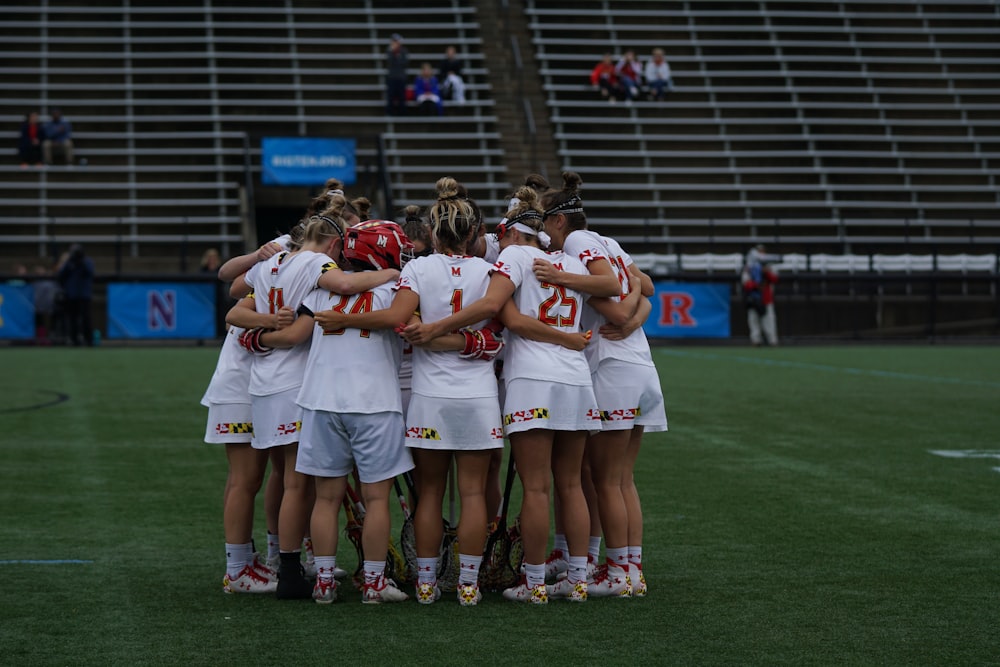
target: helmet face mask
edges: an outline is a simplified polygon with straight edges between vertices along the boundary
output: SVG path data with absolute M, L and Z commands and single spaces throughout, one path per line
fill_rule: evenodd
M 353 263 L 363 266 L 369 266 L 374 269 L 400 268 L 413 254 L 413 244 L 396 222 L 381 220 L 375 220 L 362 223 L 347 230 L 343 250 L 344 256 Z

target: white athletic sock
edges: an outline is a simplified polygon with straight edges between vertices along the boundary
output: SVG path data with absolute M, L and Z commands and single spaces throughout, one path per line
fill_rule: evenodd
M 234 544 L 226 543 L 226 558 L 227 562 L 226 566 L 227 574 L 232 578 L 237 577 L 244 567 L 252 559 L 252 543 L 240 544 Z
M 554 551 L 560 551 L 563 555 L 564 559 L 568 553 L 568 547 L 566 539 L 565 534 L 556 533 L 554 537 L 554 541 L 553 548 Z
M 438 557 L 428 558 L 421 558 L 417 557 L 418 575 L 418 583 L 432 583 L 436 582 L 437 575 L 438 561 Z
M 317 577 L 325 581 L 331 581 L 334 577 L 334 571 L 336 567 L 336 556 L 315 556 L 315 562 L 317 570 Z
M 628 558 L 628 547 L 622 547 L 620 548 L 606 548 L 606 555 L 608 564 L 625 569 L 627 568 Z
M 596 564 L 599 561 L 601 538 L 600 536 L 590 536 L 589 540 L 588 553 Z
M 529 564 L 525 563 L 525 576 L 527 585 L 530 589 L 535 586 L 544 584 L 545 580 L 545 568 L 544 563 L 540 564 Z
M 302 549 L 305 554 L 307 563 L 313 563 L 315 559 L 312 540 L 308 535 L 303 538 Z
M 267 559 L 270 561 L 274 561 L 278 558 L 280 551 L 278 535 L 267 532 Z
M 584 581 L 587 579 L 587 564 L 588 558 L 585 556 L 568 556 L 568 562 L 567 579 L 573 583 Z
M 373 561 L 365 560 L 363 566 L 364 571 L 365 583 L 369 585 L 375 584 L 379 578 L 383 576 L 386 564 L 385 560 L 377 561 Z
M 629 576 L 633 575 L 638 576 L 642 563 L 642 546 L 628 546 L 628 559 L 630 567 Z
M 482 555 L 468 555 L 459 553 L 460 567 L 459 584 L 475 584 L 478 580 L 478 575 L 482 559 Z

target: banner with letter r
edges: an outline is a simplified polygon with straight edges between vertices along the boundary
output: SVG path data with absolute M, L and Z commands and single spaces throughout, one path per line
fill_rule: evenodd
M 730 334 L 730 303 L 729 284 L 678 283 L 661 281 L 654 284 L 655 292 L 651 299 L 652 311 L 643 328 L 647 336 L 653 338 L 728 338 Z

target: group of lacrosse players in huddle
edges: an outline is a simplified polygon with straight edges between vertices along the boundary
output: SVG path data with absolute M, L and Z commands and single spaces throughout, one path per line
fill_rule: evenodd
M 205 441 L 225 444 L 229 468 L 223 505 L 227 563 L 223 587 L 227 593 L 275 593 L 278 598 L 333 602 L 346 572 L 337 567 L 340 509 L 363 511 L 357 578 L 365 604 L 409 600 L 386 566 L 391 539 L 390 500 L 399 475 L 413 478 L 414 598 L 429 605 L 441 597 L 443 504 L 447 490 L 456 488 L 461 502 L 457 528 L 457 600 L 466 607 L 478 604 L 489 522 L 501 506 L 499 472 L 505 437 L 522 487 L 519 527 L 524 560 L 519 575 L 502 593 L 509 600 L 545 605 L 550 597 L 582 602 L 591 596 L 645 596 L 646 584 L 642 569 L 642 510 L 632 476 L 644 431 L 667 430 L 662 391 L 642 325 L 651 309 L 652 282 L 613 239 L 588 231 L 577 173 L 565 172 L 561 189 L 532 174 L 514 194 L 504 219 L 488 234 L 479 208 L 459 182 L 447 177 L 437 181 L 437 198 L 421 218 L 418 206 L 407 207 L 405 223 L 369 219 L 367 199 L 348 200 L 337 181 L 329 182 L 294 229 L 252 253 L 229 260 L 218 272 L 238 301 L 227 315 L 228 333 L 203 403 L 209 410 Z M 267 556 L 257 554 L 252 540 L 254 501 L 262 485 L 268 532 Z M 549 552 L 550 508 L 555 501 L 554 547 Z M 606 560 L 598 563 L 603 536 Z M 273 471 L 263 486 L 268 461 Z

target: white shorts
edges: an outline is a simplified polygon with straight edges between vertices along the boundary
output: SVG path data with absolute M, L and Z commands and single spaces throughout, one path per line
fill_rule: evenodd
M 391 479 L 413 468 L 412 458 L 404 443 L 402 414 L 397 412 L 385 412 L 368 414 L 354 413 L 335 413 L 324 411 L 304 410 L 295 470 L 300 473 L 320 477 L 345 477 L 356 464 L 360 481 L 364 483 L 373 483 Z
M 234 403 L 230 404 L 209 404 L 208 409 L 208 415 L 205 439 L 205 443 L 220 444 L 243 444 L 251 442 L 253 429 L 251 405 L 247 403 Z
M 581 386 L 531 379 L 517 378 L 507 382 L 503 418 L 504 427 L 507 434 L 537 429 L 564 431 L 582 431 L 599 432 L 601 428 L 600 415 L 593 389 L 590 385 Z
M 627 430 L 640 425 L 648 432 L 667 431 L 667 423 L 663 396 L 657 372 L 655 367 L 610 359 L 601 362 L 592 377 L 594 392 L 600 409 L 602 430 Z
M 452 398 L 428 397 L 412 392 L 406 422 L 406 445 L 413 448 L 470 451 L 503 448 L 503 434 L 499 405 L 496 397 L 458 399 Z
M 257 449 L 264 449 L 298 443 L 301 426 L 302 408 L 295 402 L 299 391 L 298 387 L 282 392 L 267 396 L 251 396 L 254 428 L 252 446 Z

